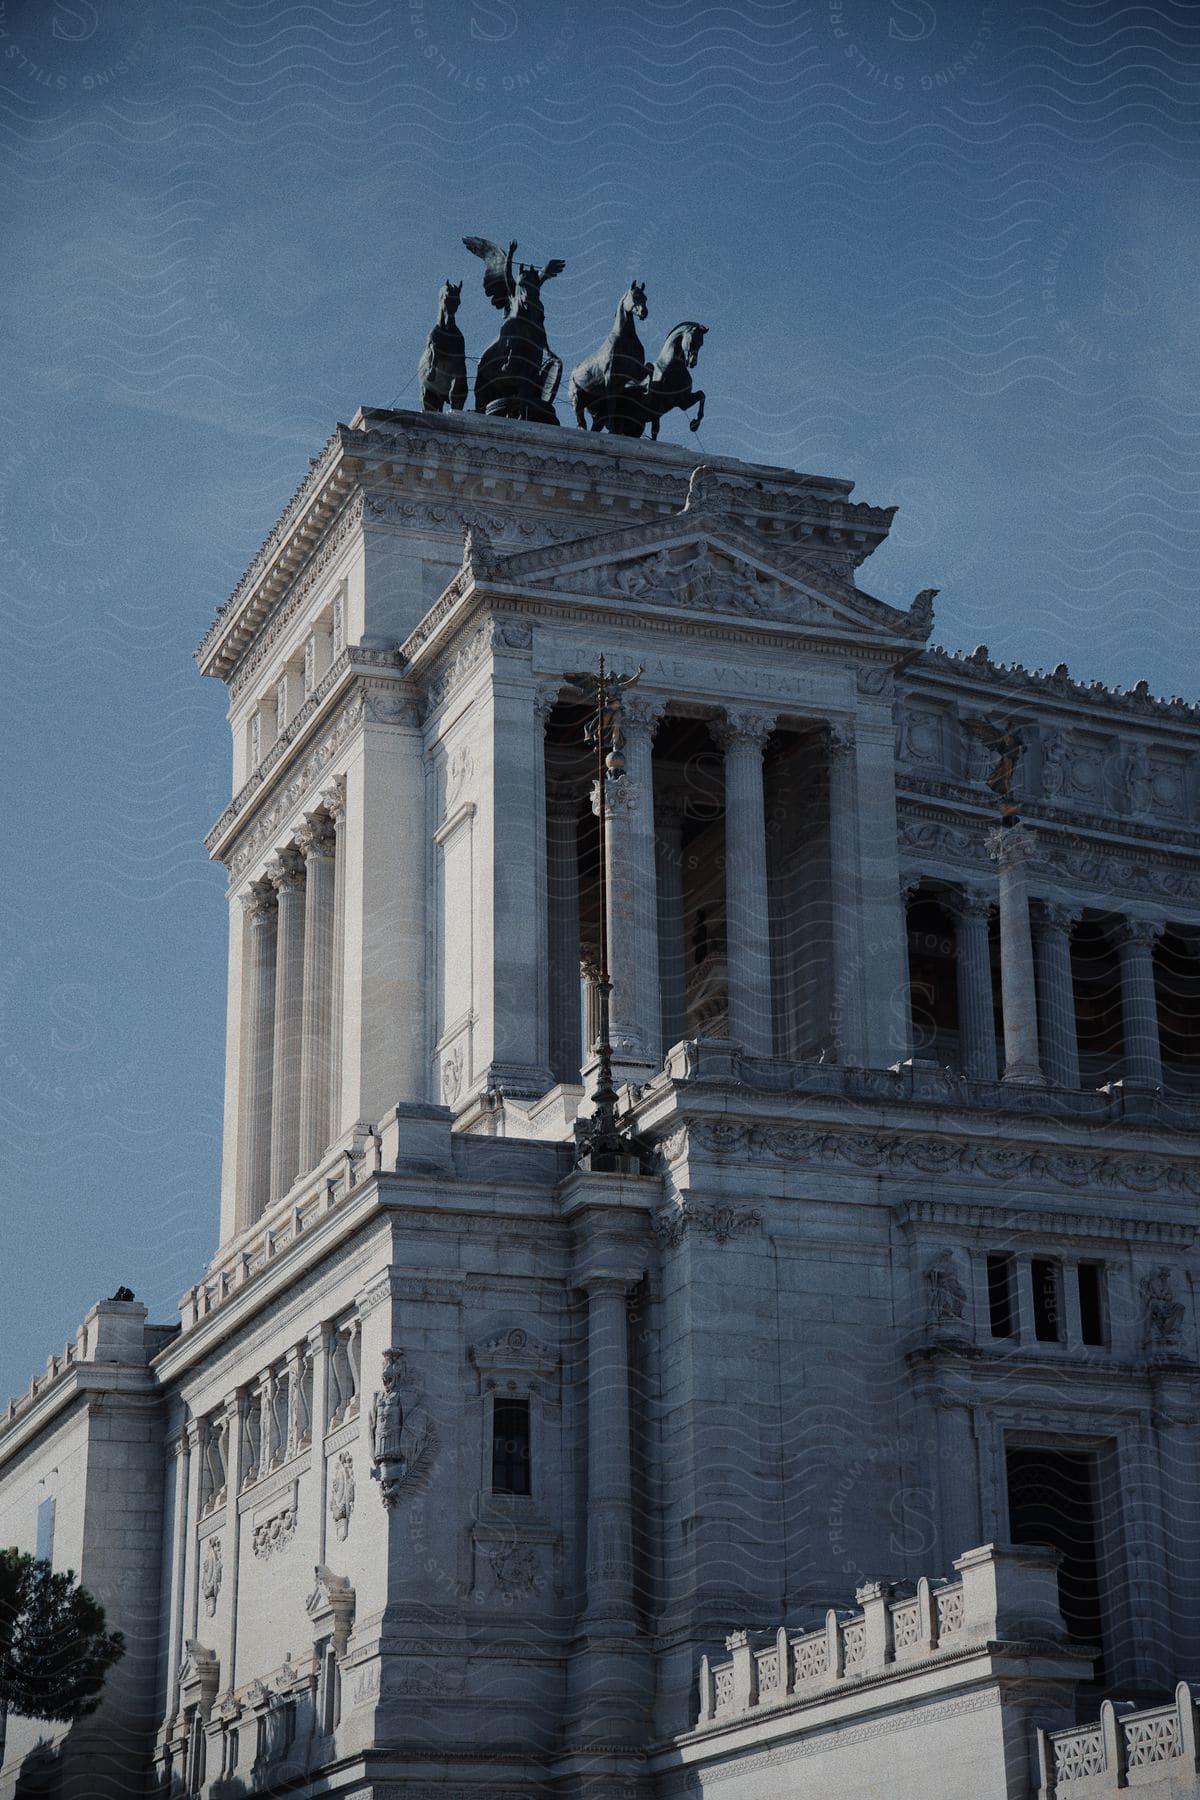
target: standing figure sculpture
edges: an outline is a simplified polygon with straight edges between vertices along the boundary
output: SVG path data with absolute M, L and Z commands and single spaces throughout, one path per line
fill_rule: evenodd
M 438 319 L 430 334 L 419 364 L 422 406 L 425 411 L 440 412 L 446 403 L 454 410 L 461 410 L 465 405 L 468 389 L 464 337 L 454 318 L 461 300 L 462 284 L 447 280 L 440 289 Z
M 542 284 L 562 272 L 566 265 L 561 259 L 553 259 L 539 269 L 523 264 L 513 271 L 516 240 L 510 242 L 506 253 L 486 239 L 466 237 L 463 245 L 484 261 L 484 289 L 491 302 L 506 315 L 497 340 L 479 357 L 475 382 L 475 410 L 490 414 L 555 424 L 559 423 L 553 404 L 562 375 L 562 360 L 549 353 L 541 295 Z
M 643 423 L 650 422 L 652 441 L 658 438 L 661 416 L 676 407 L 687 411 L 694 404 L 699 406 L 695 418 L 689 421 L 690 430 L 696 431 L 704 418 L 705 394 L 692 388 L 691 375 L 708 328 L 693 321 L 683 321 L 669 333 L 657 358 L 640 381 L 631 385 L 627 392 Z M 633 435 L 642 435 L 640 427 Z
M 636 321 L 648 317 L 644 285 L 633 280 L 618 304 L 612 328 L 597 353 L 577 365 L 570 376 L 569 393 L 579 428 L 587 428 L 586 413 L 591 413 L 592 430 L 639 437 L 644 429 L 645 415 L 636 397 L 628 392 L 649 375 L 651 368 L 637 333 Z

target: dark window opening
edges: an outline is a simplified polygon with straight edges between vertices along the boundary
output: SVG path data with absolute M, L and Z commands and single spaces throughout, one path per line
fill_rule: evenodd
M 1062 1552 L 1058 1576 L 1060 1607 L 1070 1636 L 1090 1645 L 1101 1645 L 1101 1581 L 1095 1453 L 1057 1450 L 1037 1446 L 1010 1446 L 1006 1452 L 1010 1539 L 1015 1544 L 1048 1545 Z M 1096 1677 L 1103 1675 L 1097 1662 Z
M 1103 1295 L 1103 1265 L 1096 1263 L 1081 1263 L 1077 1270 L 1082 1341 L 1087 1345 L 1101 1345 L 1105 1343 Z
M 1016 1335 L 1016 1314 L 1014 1288 L 1014 1267 L 1012 1257 L 1004 1254 L 994 1254 L 987 1257 L 987 1272 L 990 1330 L 993 1337 L 1012 1337 Z
M 492 1492 L 516 1495 L 530 1495 L 531 1488 L 530 1404 L 528 1398 L 495 1400 L 493 1405 Z
M 1098 1087 L 1121 1076 L 1124 1068 L 1124 1048 L 1119 954 L 1100 921 L 1084 919 L 1075 929 L 1070 939 L 1081 1086 Z
M 55 1525 L 56 1503 L 55 1497 L 47 1497 L 39 1503 L 37 1511 L 35 1557 L 39 1559 L 53 1564 Z
M 956 932 L 954 917 L 939 901 L 920 895 L 909 904 L 907 916 L 907 936 L 910 982 L 913 1055 L 958 1064 L 958 1031 Z
M 1200 960 L 1193 940 L 1167 929 L 1155 947 L 1154 956 L 1158 1018 L 1165 1087 L 1186 1094 L 1200 1094 Z
M 1060 1319 L 1059 1268 L 1055 1262 L 1034 1258 L 1031 1264 L 1035 1337 L 1039 1342 L 1058 1342 L 1061 1338 Z

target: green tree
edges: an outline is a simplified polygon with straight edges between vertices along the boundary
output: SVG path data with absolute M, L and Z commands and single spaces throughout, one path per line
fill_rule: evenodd
M 106 1632 L 104 1610 L 88 1591 L 77 1584 L 72 1572 L 54 1573 L 51 1564 L 11 1549 L 0 1551 L 0 1763 L 4 1753 L 6 1715 L 10 1712 L 41 1720 L 72 1721 L 95 1710 L 107 1672 L 124 1655 L 124 1640 L 120 1632 Z

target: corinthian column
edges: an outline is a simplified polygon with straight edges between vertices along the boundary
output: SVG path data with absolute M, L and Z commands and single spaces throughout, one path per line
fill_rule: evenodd
M 1031 931 L 1026 876 L 1028 835 L 1025 827 L 1019 824 L 994 831 L 988 839 L 989 852 L 999 865 L 999 900 L 1002 994 L 1005 1058 L 1004 1081 L 1038 1086 L 1045 1082 L 1038 1056 L 1038 1028 Z
M 579 969 L 580 957 L 578 838 L 579 793 L 574 783 L 549 782 L 547 808 L 547 897 L 550 1005 L 550 1069 L 559 1082 L 578 1084 L 582 1060 Z
M 626 770 L 623 780 L 606 782 L 607 809 L 609 970 L 612 986 L 610 1034 L 617 1080 L 643 1080 L 661 1064 L 660 1042 L 657 895 L 652 760 L 652 737 L 663 703 L 646 696 L 626 697 L 622 706 Z
M 774 1045 L 765 816 L 762 761 L 766 742 L 776 722 L 773 715 L 731 711 L 712 731 L 724 751 L 725 803 L 726 915 L 730 1038 L 753 1056 L 772 1056 Z
M 1126 919 L 1114 934 L 1120 957 L 1125 1081 L 1155 1087 L 1162 1085 L 1161 1053 L 1153 961 L 1153 945 L 1164 929 L 1161 924 L 1139 919 Z
M 330 1136 L 330 1062 L 332 1047 L 335 912 L 335 838 L 331 822 L 320 816 L 307 823 L 297 840 L 305 862 L 305 916 L 304 920 L 299 1132 L 299 1173 L 308 1172 L 319 1162 Z
M 1058 1085 L 1074 1089 L 1080 1086 L 1079 1054 L 1071 960 L 1071 932 L 1080 915 L 1066 906 L 1044 902 L 1038 907 L 1034 922 L 1038 981 L 1042 1064 L 1049 1079 Z
M 259 884 L 242 899 L 249 918 L 250 939 L 246 1085 L 245 1104 L 246 1153 L 243 1167 L 244 1197 L 239 1223 L 247 1226 L 259 1216 L 270 1198 L 277 905 L 274 888 Z
M 993 902 L 990 895 L 979 890 L 963 889 L 958 903 L 956 932 L 958 1005 L 961 1072 L 973 1079 L 995 1082 L 998 1074 L 988 924 Z
M 329 1068 L 329 1118 L 327 1143 L 333 1143 L 342 1132 L 342 1046 L 345 977 L 345 938 L 346 851 L 345 843 L 346 793 L 344 780 L 340 779 L 322 794 L 322 802 L 334 833 L 334 906 L 333 951 Z
M 304 958 L 304 871 L 302 861 L 290 851 L 274 863 L 270 872 L 278 898 L 278 907 L 273 1076 L 273 1108 L 271 1142 L 271 1195 L 273 1200 L 286 1193 L 297 1176 L 299 1164 L 300 1078 Z

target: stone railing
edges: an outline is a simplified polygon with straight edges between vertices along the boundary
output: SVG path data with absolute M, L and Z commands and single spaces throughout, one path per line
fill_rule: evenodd
M 44 1372 L 35 1376 L 24 1395 L 10 1399 L 0 1416 L 0 1437 L 29 1414 L 50 1389 L 62 1384 L 70 1371 L 89 1365 L 144 1366 L 174 1335 L 174 1327 L 146 1326 L 147 1308 L 133 1298 L 105 1300 L 94 1305 L 76 1334 L 74 1342 L 68 1341 L 61 1352 L 49 1355 Z
M 701 1660 L 698 1730 L 714 1729 L 766 1708 L 812 1697 L 848 1681 L 902 1674 L 906 1667 L 979 1648 L 997 1639 L 1064 1639 L 1057 1594 L 1057 1553 L 1041 1547 L 1004 1548 L 990 1545 L 965 1553 L 954 1565 L 961 1578 L 956 1582 L 869 1582 L 856 1591 L 860 1612 L 844 1614 L 829 1610 L 823 1627 L 797 1634 L 781 1626 L 774 1634 L 736 1631 L 727 1639 L 728 1661 Z
M 1038 1800 L 1060 1800 L 1061 1796 L 1084 1797 L 1154 1784 L 1159 1779 L 1170 1793 L 1194 1793 L 1193 1781 L 1200 1763 L 1196 1701 L 1189 1683 L 1180 1682 L 1170 1703 L 1153 1708 L 1134 1711 L 1132 1703 L 1103 1702 L 1099 1721 L 1067 1729 L 1038 1732 L 1039 1779 Z

